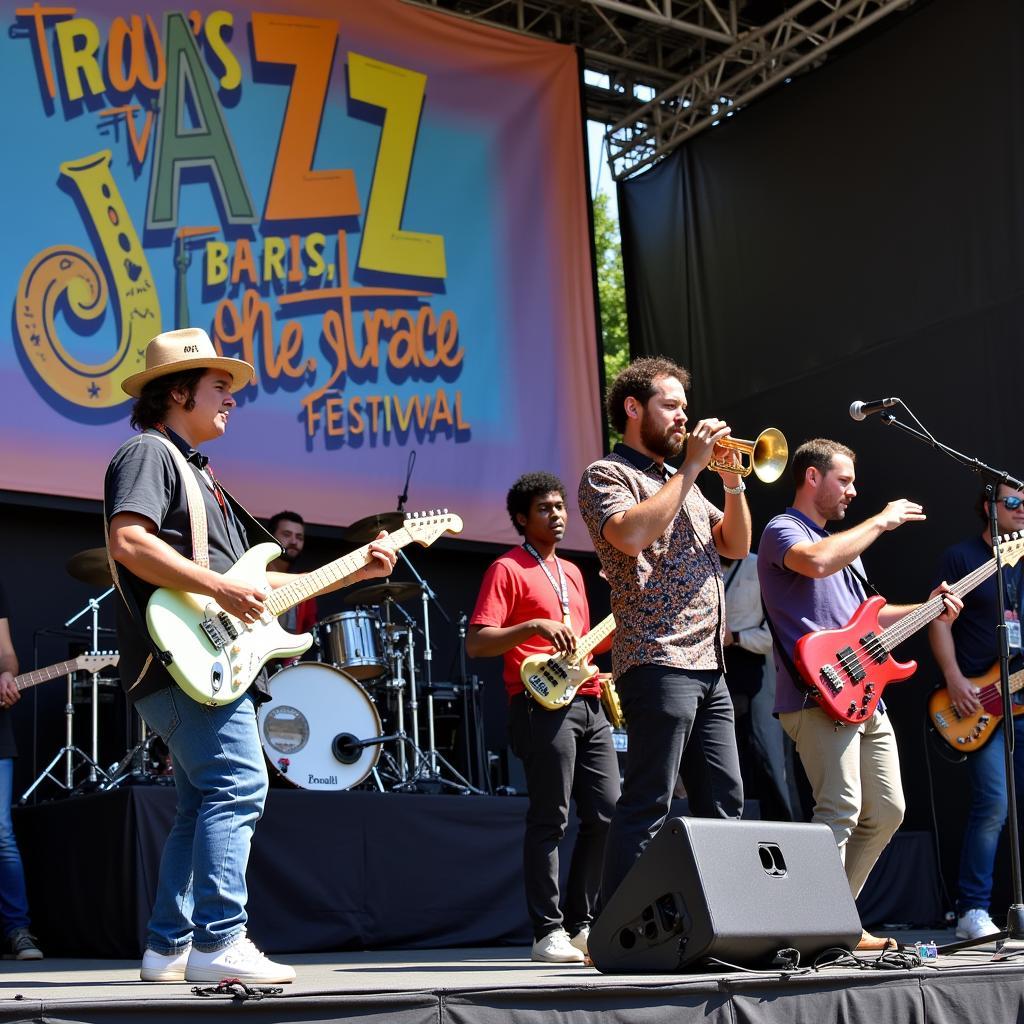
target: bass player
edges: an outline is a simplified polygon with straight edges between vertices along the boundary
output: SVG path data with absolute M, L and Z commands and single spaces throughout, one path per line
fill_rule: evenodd
M 881 512 L 844 531 L 829 533 L 825 524 L 842 522 L 855 495 L 855 452 L 834 440 L 816 439 L 803 443 L 793 455 L 791 466 L 796 491 L 792 506 L 767 524 L 758 547 L 758 570 L 764 604 L 773 633 L 777 674 L 775 711 L 785 732 L 793 739 L 816 800 L 813 821 L 827 823 L 836 836 L 853 896 L 857 897 L 876 862 L 902 821 L 905 808 L 897 746 L 891 723 L 882 703 L 864 723 L 838 726 L 808 695 L 792 664 L 795 641 L 808 632 L 845 626 L 866 598 L 861 554 L 884 533 L 926 518 L 922 506 L 905 498 L 890 502 Z M 940 621 L 953 622 L 963 604 L 943 583 L 931 595 L 942 594 L 946 606 Z M 886 605 L 878 617 L 883 628 L 918 606 Z M 884 950 L 894 941 L 863 931 L 858 950 Z
M 967 763 L 971 800 L 961 853 L 957 903 L 957 938 L 979 939 L 1000 931 L 989 915 L 994 863 L 999 839 L 1008 816 L 1002 729 L 988 743 L 968 756 Z M 994 625 L 997 615 L 996 577 L 991 577 L 965 596 L 963 613 L 953 625 L 938 619 L 929 626 L 931 648 L 946 682 L 952 707 L 962 719 L 981 711 L 982 707 L 970 678 L 983 675 L 997 659 L 998 647 Z M 960 578 L 992 558 L 989 502 L 983 490 L 975 506 L 984 524 L 982 532 L 945 550 L 940 571 L 947 578 Z M 1007 632 L 1014 670 L 1021 665 L 1021 617 L 1024 583 L 1024 563 L 1019 562 L 1004 573 Z M 1024 529 L 1024 493 L 1001 483 L 997 496 L 997 524 L 1000 535 Z M 1024 787 L 1024 718 L 1014 717 L 1014 768 L 1018 791 Z M 1019 703 L 1021 694 L 1014 694 L 1012 699 Z
M 569 706 L 550 711 L 528 696 L 520 677 L 520 667 L 527 657 L 539 653 L 573 654 L 577 639 L 590 630 L 589 608 L 580 569 L 555 553 L 567 523 L 565 487 L 550 473 L 530 473 L 518 478 L 507 494 L 508 513 L 524 544 L 502 554 L 486 571 L 470 623 L 465 649 L 471 657 L 504 656 L 504 682 L 509 699 L 509 734 L 511 750 L 524 762 L 529 800 L 523 849 L 524 877 L 527 906 L 534 934 L 531 959 L 544 962 L 583 963 L 591 924 L 596 910 L 607 829 L 619 792 L 619 776 L 611 729 L 600 699 L 598 676 L 582 684 Z M 559 845 L 567 827 L 570 797 L 575 800 L 580 823 L 569 872 L 563 909 L 559 897 Z
M 109 553 L 121 596 L 117 624 L 122 685 L 145 723 L 165 741 L 173 758 L 177 805 L 175 821 L 165 844 L 141 970 L 142 981 L 216 982 L 228 976 L 253 985 L 294 981 L 294 969 L 267 959 L 246 936 L 246 867 L 253 830 L 262 812 L 269 784 L 256 722 L 256 706 L 268 697 L 265 673 L 235 702 L 210 708 L 181 691 L 156 655 L 146 632 L 142 611 L 155 588 L 164 587 L 210 596 L 225 612 L 250 624 L 264 615 L 266 593 L 223 575 L 251 544 L 272 538 L 222 491 L 198 446 L 222 436 L 237 402 L 232 395 L 253 380 L 251 364 L 218 356 L 205 330 L 185 329 L 160 334 L 146 346 L 146 369 L 123 380 L 123 390 L 136 399 L 130 421 L 142 431 L 120 447 L 106 471 L 104 494 Z M 381 537 L 370 547 L 371 561 L 332 588 L 391 573 L 396 557 Z M 205 530 L 190 517 L 185 473 L 193 474 L 205 513 Z M 268 573 L 271 588 L 295 579 L 292 575 Z M 195 552 L 208 545 L 209 569 L 200 565 Z M 173 447 L 185 460 L 181 470 Z

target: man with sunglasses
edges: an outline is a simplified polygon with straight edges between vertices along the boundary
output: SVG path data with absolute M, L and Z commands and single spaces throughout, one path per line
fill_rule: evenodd
M 957 905 L 957 938 L 979 939 L 1000 931 L 989 915 L 994 863 L 999 839 L 1007 817 L 1003 736 L 1001 728 L 983 747 L 967 756 L 967 769 L 972 793 L 961 853 Z M 936 619 L 929 628 L 932 651 L 944 677 L 952 706 L 961 717 L 969 717 L 982 709 L 975 686 L 970 680 L 986 673 L 998 659 L 996 626 L 997 612 L 996 577 L 991 577 L 964 597 L 963 612 L 953 624 Z M 957 580 L 992 559 L 989 501 L 983 489 L 975 505 L 984 529 L 978 534 L 947 549 L 940 565 L 940 578 Z M 1012 672 L 1021 666 L 1021 615 L 1024 584 L 1024 566 L 1020 563 L 1004 570 L 1006 620 Z M 1024 529 L 1024 493 L 1001 484 L 997 496 L 996 523 L 1000 535 Z M 1015 717 L 1014 771 L 1018 791 L 1024 792 L 1024 717 Z M 1017 693 L 1010 699 L 1020 704 L 1024 694 Z

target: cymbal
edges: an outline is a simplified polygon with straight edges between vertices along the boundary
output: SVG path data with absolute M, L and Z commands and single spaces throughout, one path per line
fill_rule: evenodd
M 389 599 L 399 604 L 419 596 L 422 591 L 420 584 L 414 581 L 392 582 L 388 581 L 350 591 L 343 596 L 343 603 L 350 606 L 378 604 Z
M 384 512 L 362 518 L 349 526 L 344 532 L 344 539 L 352 543 L 361 544 L 367 543 L 375 539 L 382 529 L 392 533 L 403 526 L 407 516 L 401 512 Z
M 112 582 L 106 549 L 101 548 L 85 549 L 73 555 L 66 563 L 66 570 L 73 577 L 87 584 L 109 586 Z

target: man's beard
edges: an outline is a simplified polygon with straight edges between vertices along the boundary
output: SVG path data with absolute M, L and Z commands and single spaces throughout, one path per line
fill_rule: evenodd
M 666 459 L 672 459 L 682 453 L 686 437 L 678 441 L 673 440 L 672 435 L 677 431 L 674 427 L 660 433 L 653 428 L 645 417 L 641 425 L 641 440 L 647 450 Z

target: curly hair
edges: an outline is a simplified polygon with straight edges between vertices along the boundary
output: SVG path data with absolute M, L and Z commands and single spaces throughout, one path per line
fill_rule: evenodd
M 627 419 L 623 402 L 628 397 L 634 397 L 644 406 L 656 392 L 655 381 L 663 377 L 674 377 L 688 390 L 690 386 L 690 374 L 685 368 L 664 357 L 644 357 L 634 361 L 619 373 L 608 388 L 606 395 L 606 410 L 611 424 L 620 434 L 624 432 Z
M 791 463 L 791 472 L 796 490 L 803 485 L 807 469 L 813 467 L 824 476 L 832 467 L 833 457 L 837 454 L 846 455 L 852 462 L 856 463 L 856 454 L 851 448 L 830 439 L 818 438 L 803 442 L 794 452 Z
M 553 492 L 558 492 L 565 501 L 566 493 L 564 485 L 558 477 L 548 472 L 535 472 L 522 475 L 510 488 L 507 495 L 507 509 L 513 524 L 518 533 L 522 535 L 525 531 L 516 519 L 517 514 L 528 516 L 534 498 Z
M 187 396 L 184 406 L 185 411 L 189 411 L 195 407 L 195 393 L 199 383 L 206 372 L 207 368 L 199 368 L 161 376 L 145 384 L 138 399 L 134 402 L 130 422 L 132 427 L 143 430 L 153 427 L 164 420 L 171 403 L 171 391 L 184 390 Z

